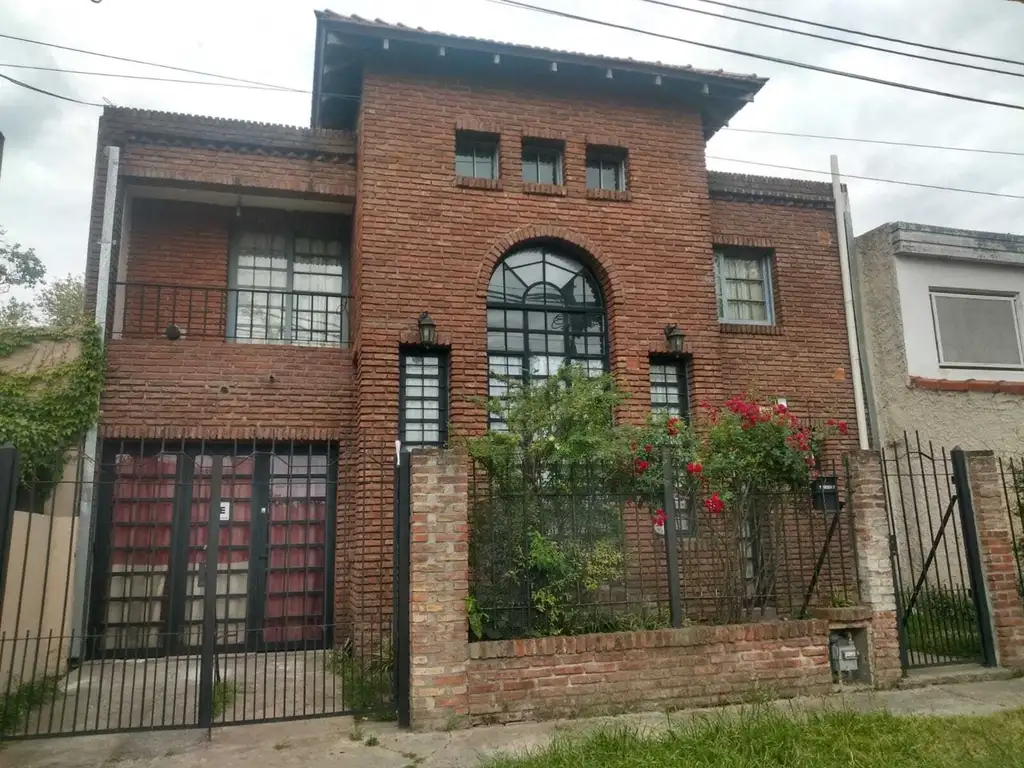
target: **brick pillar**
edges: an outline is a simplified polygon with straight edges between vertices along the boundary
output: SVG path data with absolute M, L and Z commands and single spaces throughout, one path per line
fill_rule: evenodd
M 410 705 L 412 725 L 417 729 L 446 729 L 468 722 L 468 696 L 467 667 L 469 652 L 467 613 L 465 601 L 469 591 L 468 542 L 468 477 L 463 457 L 451 450 L 433 449 L 413 452 L 411 470 L 411 567 L 410 636 L 411 656 Z
M 968 470 L 968 479 L 980 544 L 982 565 L 995 641 L 998 665 L 1003 667 L 1024 668 L 1024 609 L 1018 589 L 1018 576 L 1005 494 L 999 467 L 991 450 L 965 452 Z
M 873 684 L 882 686 L 894 683 L 901 675 L 895 593 L 889 543 L 889 527 L 883 474 L 880 455 L 873 451 L 859 451 L 849 455 L 850 487 L 853 510 L 858 573 L 861 591 L 861 603 L 871 608 L 872 616 L 869 643 L 870 668 Z

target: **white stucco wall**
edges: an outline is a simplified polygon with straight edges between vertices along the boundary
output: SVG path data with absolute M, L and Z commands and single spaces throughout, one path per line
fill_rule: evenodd
M 919 264 L 926 273 L 940 275 L 944 283 L 951 279 L 947 270 L 964 264 L 968 273 L 987 277 L 992 274 L 1024 274 L 1024 237 L 970 233 L 891 222 L 856 238 L 854 269 L 862 326 L 862 350 L 869 375 L 873 445 L 880 446 L 902 440 L 903 432 L 920 432 L 922 440 L 930 442 L 935 450 L 960 446 L 968 450 L 992 450 L 1003 457 L 1024 455 L 1024 396 L 1001 393 L 939 391 L 912 387 L 910 375 L 936 378 L 948 377 L 910 372 L 904 326 L 910 324 L 917 349 L 925 348 L 937 360 L 926 286 L 940 284 L 932 277 L 921 282 L 925 305 L 916 311 L 904 308 L 904 294 L 912 305 L 916 300 L 912 289 L 900 291 L 896 261 Z M 989 372 L 965 377 L 1010 380 L 1007 371 Z M 927 331 L 913 330 L 923 323 Z
M 1012 381 L 1024 381 L 1024 370 L 942 367 L 939 363 L 930 295 L 931 290 L 996 292 L 1016 295 L 1016 308 L 1019 326 L 1023 328 L 1020 299 L 1024 291 L 1024 268 L 1017 266 L 982 262 L 945 260 L 927 257 L 895 256 L 897 282 L 904 335 L 904 341 L 908 375 L 936 379 L 959 380 L 978 379 Z

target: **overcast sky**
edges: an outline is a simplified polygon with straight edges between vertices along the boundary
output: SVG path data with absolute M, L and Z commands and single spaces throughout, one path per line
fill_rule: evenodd
M 486 0 L 201 0 L 102 0 L 4 0 L 0 5 L 0 32 L 119 55 L 304 88 L 311 87 L 315 7 L 445 32 L 586 52 L 770 75 L 768 86 L 734 119 L 732 126 L 1017 151 L 1024 151 L 1024 112 L 911 93 L 497 5 Z M 0 190 L 0 226 L 7 228 L 7 239 L 33 246 L 55 276 L 84 268 L 98 108 L 70 104 L 0 81 L 0 129 L 6 136 Z M 933 64 L 660 7 L 636 0 L 529 0 L 535 4 L 726 46 L 997 100 L 1024 104 L 1024 79 Z M 997 0 L 734 0 L 736 4 L 1009 59 L 1024 59 L 1024 4 Z M 723 130 L 709 143 L 708 154 L 827 171 L 829 153 L 838 153 L 843 172 L 1024 195 L 1024 158 L 753 135 Z M 309 95 L 129 80 L 0 68 L 1 73 L 82 100 L 153 109 L 302 125 L 309 123 Z M 850 180 L 854 225 L 858 234 L 892 219 L 984 230 L 1024 233 L 1024 200 L 945 192 Z M 0 63 L 187 78 L 191 76 L 0 39 Z M 817 175 L 709 160 L 711 168 L 749 173 L 825 178 Z M 671 0 L 677 4 L 735 15 L 744 15 L 691 0 Z M 1023 72 L 1024 67 L 990 64 Z

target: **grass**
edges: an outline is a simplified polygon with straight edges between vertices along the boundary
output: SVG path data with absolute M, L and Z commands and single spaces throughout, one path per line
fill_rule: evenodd
M 31 681 L 23 683 L 0 698 L 0 738 L 18 733 L 32 711 L 53 700 L 60 689 L 60 678 L 56 676 L 44 676 Z
M 232 682 L 221 680 L 214 681 L 213 692 L 213 699 L 212 712 L 214 718 L 220 717 L 231 707 L 235 700 L 237 695 L 237 690 L 236 685 Z
M 330 651 L 324 665 L 328 671 L 340 678 L 345 708 L 378 720 L 395 720 L 397 715 L 393 702 L 392 683 L 394 672 L 394 659 L 390 642 L 385 642 L 375 649 L 360 653 L 348 645 Z
M 823 765 L 831 768 L 881 766 L 888 768 L 995 768 L 1024 767 L 1024 709 L 987 716 L 931 717 L 902 717 L 886 713 L 825 712 L 795 718 L 770 707 L 756 707 L 737 716 L 718 714 L 647 735 L 625 728 L 602 731 L 580 738 L 562 736 L 546 748 L 524 755 L 498 757 L 486 763 L 486 768 L 676 768 L 772 768 L 818 768 Z

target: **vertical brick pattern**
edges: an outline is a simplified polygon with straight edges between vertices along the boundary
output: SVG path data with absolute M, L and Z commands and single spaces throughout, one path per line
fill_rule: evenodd
M 853 509 L 858 572 L 861 584 L 861 602 L 872 609 L 870 639 L 870 666 L 874 685 L 889 685 L 901 677 L 901 668 L 893 574 L 889 543 L 889 523 L 881 456 L 875 451 L 859 451 L 849 455 L 850 487 Z
M 832 681 L 828 657 L 828 624 L 823 619 L 711 627 L 698 625 L 681 629 L 475 643 L 470 645 L 471 660 L 468 667 L 470 719 L 473 724 L 509 723 L 523 720 L 602 715 L 677 707 L 713 706 L 745 701 L 757 694 L 778 698 L 828 693 Z
M 433 449 L 413 453 L 411 471 L 411 601 L 410 606 L 411 658 L 410 704 L 413 727 L 421 729 L 435 729 L 454 726 L 468 714 L 467 690 L 468 628 L 465 600 L 468 593 L 468 479 L 464 458 L 454 451 Z
M 998 663 L 1002 667 L 1024 668 L 1024 609 L 1018 589 L 1018 575 L 1011 534 L 1009 512 L 996 459 L 990 451 L 967 452 L 968 477 L 980 543 L 982 563 L 995 638 Z

